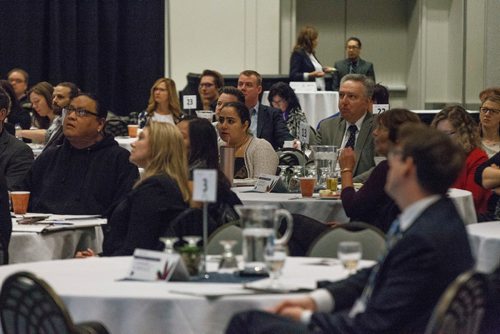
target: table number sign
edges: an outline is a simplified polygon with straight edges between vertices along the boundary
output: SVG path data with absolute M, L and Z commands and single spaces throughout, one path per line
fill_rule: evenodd
M 390 109 L 389 104 L 373 104 L 372 109 L 373 114 L 376 115 L 384 112 Z
M 189 109 L 191 110 L 196 109 L 197 102 L 197 98 L 196 95 L 184 95 L 183 98 L 183 109 Z
M 193 200 L 201 202 L 216 202 L 217 186 L 217 171 L 210 169 L 195 169 L 193 175 L 194 190 L 193 193 Z
M 308 123 L 304 122 L 300 122 L 299 127 L 299 141 L 304 145 L 310 144 L 309 143 L 309 138 L 310 134 L 309 127 Z

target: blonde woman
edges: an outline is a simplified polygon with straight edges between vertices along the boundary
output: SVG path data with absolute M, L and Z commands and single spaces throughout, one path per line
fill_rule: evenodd
M 149 121 L 163 122 L 175 124 L 177 123 L 181 115 L 180 106 L 175 83 L 172 79 L 166 78 L 159 78 L 153 85 L 151 89 L 150 96 L 146 110 L 140 113 L 138 117 L 138 123 L 140 128 L 144 128 Z
M 138 139 L 132 146 L 130 161 L 145 170 L 141 178 L 124 200 L 112 208 L 104 233 L 103 251 L 102 255 L 111 256 L 132 255 L 136 248 L 153 249 L 161 249 L 162 245 L 158 242 L 161 235 L 173 235 L 170 224 L 177 216 L 187 208 L 190 198 L 188 184 L 188 171 L 186 153 L 180 131 L 172 124 L 156 122 L 150 122 L 139 135 Z M 90 248 L 86 251 L 78 252 L 75 257 L 84 257 L 93 256 L 94 252 Z

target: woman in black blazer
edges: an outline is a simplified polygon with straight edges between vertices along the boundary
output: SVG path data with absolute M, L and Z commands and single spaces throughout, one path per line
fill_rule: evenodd
M 311 26 L 306 26 L 301 29 L 297 38 L 297 42 L 292 53 L 290 61 L 290 73 L 289 71 L 290 81 L 316 81 L 318 90 L 325 90 L 325 81 L 324 79 L 325 73 L 333 72 L 335 68 L 329 67 L 323 67 L 316 57 L 314 51 L 318 44 L 319 35 L 316 29 Z

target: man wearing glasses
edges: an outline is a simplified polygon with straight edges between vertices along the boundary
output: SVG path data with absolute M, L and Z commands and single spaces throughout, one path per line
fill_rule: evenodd
M 137 168 L 129 162 L 129 152 L 119 146 L 112 136 L 105 134 L 104 129 L 107 111 L 101 108 L 97 100 L 89 94 L 82 93 L 72 99 L 69 105 L 62 110 L 64 114 L 63 129 L 65 139 L 62 145 L 54 147 L 43 152 L 36 160 L 26 178 L 22 190 L 31 190 L 29 212 L 36 212 L 64 214 L 103 214 L 116 202 L 128 193 L 139 176 Z
M 350 37 L 346 42 L 346 54 L 347 58 L 343 60 L 337 61 L 334 66 L 337 71 L 334 72 L 333 81 L 333 90 L 338 90 L 339 88 L 342 77 L 348 74 L 362 74 L 370 78 L 376 83 L 373 64 L 360 58 L 361 48 L 362 44 L 359 38 L 355 37 Z
M 212 70 L 204 70 L 201 76 L 199 85 L 198 90 L 200 96 L 201 104 L 199 107 L 204 110 L 210 110 L 215 111 L 216 107 L 217 100 L 219 96 L 219 89 L 224 86 L 224 81 L 223 77 L 219 72 Z

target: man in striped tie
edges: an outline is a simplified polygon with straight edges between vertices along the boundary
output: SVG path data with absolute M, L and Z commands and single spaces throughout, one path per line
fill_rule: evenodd
M 463 167 L 464 155 L 449 137 L 422 124 L 408 124 L 400 129 L 398 143 L 389 154 L 389 171 L 385 187 L 388 194 L 395 200 L 402 212 L 388 234 L 388 249 L 375 266 L 362 270 L 342 281 L 326 283 L 306 297 L 286 300 L 273 308 L 272 312 L 250 311 L 233 316 L 226 333 L 423 333 L 435 305 L 446 288 L 460 273 L 472 268 L 473 261 L 464 224 L 453 203 L 445 194 Z

